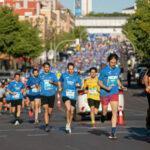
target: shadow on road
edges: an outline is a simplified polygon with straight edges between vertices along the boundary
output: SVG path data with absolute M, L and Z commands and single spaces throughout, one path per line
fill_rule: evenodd
M 94 129 L 90 131 L 87 131 L 90 133 L 98 136 L 102 136 L 103 135 L 108 137 L 109 135 L 109 133 L 108 132 L 103 130 Z
M 140 97 L 146 97 L 146 95 L 144 91 L 142 92 L 133 94 L 133 96 Z
M 145 128 L 141 128 L 134 127 L 126 129 L 128 130 L 129 134 L 124 137 L 125 139 L 132 140 L 132 139 L 135 140 L 141 141 L 145 142 L 150 143 L 150 134 L 148 134 L 148 132 Z

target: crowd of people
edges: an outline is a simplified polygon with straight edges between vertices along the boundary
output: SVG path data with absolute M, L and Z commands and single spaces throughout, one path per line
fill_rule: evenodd
M 66 68 L 63 66 L 66 66 L 68 62 L 74 62 L 74 63 L 76 67 L 75 69 L 81 70 L 83 72 L 88 70 L 92 67 L 94 66 L 95 67 L 99 70 L 104 64 L 107 64 L 107 57 L 108 57 L 110 53 L 115 53 L 120 57 L 123 50 L 121 46 L 121 44 L 118 37 L 113 37 L 110 35 L 109 34 L 104 36 L 100 34 L 95 37 L 94 41 L 90 40 L 81 44 L 81 47 L 84 47 L 84 49 L 80 51 L 77 51 L 75 55 L 70 56 L 67 60 L 65 60 L 60 63 L 56 64 L 57 71 L 58 70 L 64 73 Z M 90 38 L 90 35 L 89 36 Z
M 105 37 L 103 38 L 97 39 L 97 42 L 89 42 L 84 44 L 85 50 L 78 52 L 67 60 L 52 66 L 47 62 L 40 66 L 36 64 L 30 69 L 23 69 L 21 73 L 15 73 L 14 77 L 8 81 L 2 82 L 0 86 L 0 113 L 6 109 L 9 109 L 9 112 L 14 115 L 14 120 L 11 122 L 15 125 L 20 125 L 23 121 L 21 115 L 22 110 L 27 107 L 29 107 L 29 112 L 34 114 L 34 123 L 39 125 L 39 113 L 41 113 L 41 107 L 44 111 L 44 117 L 45 131 L 48 132 L 50 131 L 49 124 L 52 114 L 57 93 L 61 98 L 64 103 L 65 108 L 66 112 L 66 124 L 65 129 L 67 133 L 71 133 L 72 121 L 75 108 L 78 97 L 78 89 L 82 89 L 87 95 L 88 104 L 91 111 L 90 115 L 91 119 L 91 126 L 94 127 L 96 126 L 95 116 L 98 112 L 99 106 L 101 102 L 102 107 L 102 111 L 101 122 L 104 122 L 107 118 L 107 114 L 108 104 L 110 104 L 112 111 L 112 120 L 111 118 L 112 126 L 111 133 L 109 138 L 116 138 L 117 119 L 118 111 L 118 106 L 119 96 L 118 98 L 119 89 L 125 89 L 120 80 L 120 68 L 118 65 L 121 50 L 117 39 L 112 39 L 109 37 Z M 78 68 L 80 71 L 85 70 L 89 70 L 90 74 L 83 82 L 82 80 Z M 147 75 L 147 86 L 146 90 L 149 94 L 149 72 Z M 101 64 L 105 64 L 104 68 Z
M 91 123 L 92 127 L 95 127 L 95 115 L 97 114 L 98 108 L 100 104 L 100 99 L 103 109 L 101 120 L 103 123 L 106 119 L 107 109 L 109 103 L 111 104 L 112 110 L 112 129 L 111 134 L 108 138 L 116 138 L 117 115 L 118 107 L 118 92 L 119 88 L 123 89 L 124 88 L 119 79 L 120 70 L 117 66 L 118 56 L 115 54 L 110 54 L 108 58 L 108 65 L 101 70 L 99 77 L 97 75 L 97 67 L 90 67 L 90 76 L 83 82 L 78 74 L 75 70 L 75 63 L 68 63 L 67 68 L 67 72 L 63 72 L 59 80 L 55 74 L 56 73 L 52 73 L 50 69 L 51 67 L 49 63 L 44 63 L 41 69 L 33 68 L 28 77 L 26 81 L 21 79 L 20 73 L 15 73 L 13 80 L 8 83 L 5 87 L 1 87 L 1 100 L 5 99 L 10 106 L 10 112 L 14 114 L 14 122 L 13 120 L 14 125 L 19 125 L 21 122 L 22 124 L 21 113 L 24 100 L 29 99 L 30 103 L 30 107 L 34 114 L 34 123 L 37 124 L 39 123 L 39 117 L 38 115 L 42 105 L 44 110 L 44 115 L 45 131 L 48 132 L 50 131 L 49 125 L 49 121 L 53 111 L 55 101 L 55 97 L 57 92 L 61 93 L 62 99 L 64 103 L 66 112 L 66 132 L 71 134 L 71 128 L 73 117 L 74 110 L 76 105 L 77 97 L 78 94 L 77 89 L 79 88 L 83 89 L 88 96 L 88 103 L 91 109 Z

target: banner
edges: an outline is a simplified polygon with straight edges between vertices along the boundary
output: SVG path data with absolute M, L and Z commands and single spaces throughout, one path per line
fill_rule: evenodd
M 75 16 L 81 16 L 81 0 L 75 0 Z

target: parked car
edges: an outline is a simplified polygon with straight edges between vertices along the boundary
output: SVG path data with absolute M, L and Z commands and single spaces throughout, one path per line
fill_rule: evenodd
M 66 61 L 69 57 L 69 55 L 67 53 L 63 52 L 59 52 L 59 56 L 60 60 L 61 61 L 65 59 Z
M 140 85 L 144 86 L 144 77 L 147 71 L 147 69 L 145 69 L 141 71 L 139 76 L 138 83 Z
M 88 104 L 87 98 L 87 94 L 84 94 L 84 91 L 80 90 L 79 93 L 78 97 L 75 111 L 74 116 L 74 120 L 77 121 L 78 121 L 82 120 L 82 117 L 89 116 L 90 114 L 90 108 Z M 122 91 L 120 91 L 119 94 L 119 104 L 118 109 L 122 109 L 123 113 L 124 111 L 124 96 Z M 111 119 L 112 112 L 110 104 L 108 105 L 108 109 L 107 118 L 110 119 Z M 102 106 L 100 102 L 99 110 L 99 114 L 103 113 L 102 112 Z
M 139 82 L 140 74 L 144 71 L 148 70 L 147 69 L 147 67 L 138 67 L 135 72 L 135 79 L 137 82 L 138 84 Z
M 75 54 L 76 53 L 73 47 L 71 47 L 67 49 L 66 52 L 69 56 L 70 54 L 70 56 Z

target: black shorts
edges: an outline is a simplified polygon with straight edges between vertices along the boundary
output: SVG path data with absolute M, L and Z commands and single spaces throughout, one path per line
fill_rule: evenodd
M 38 95 L 36 96 L 28 95 L 28 97 L 31 102 L 35 100 L 37 98 L 38 99 L 42 98 Z
M 0 102 L 3 102 L 3 98 L 4 97 L 0 98 Z
M 98 109 L 100 104 L 100 101 L 94 100 L 89 98 L 88 100 L 88 104 L 90 108 L 91 107 L 93 106 Z
M 70 99 L 67 97 L 62 97 L 62 100 L 65 104 L 66 101 L 70 101 L 71 105 L 74 107 L 76 107 L 76 100 Z
M 49 104 L 47 105 L 51 108 L 55 107 L 54 106 L 55 100 L 55 95 L 51 96 L 43 96 L 42 94 L 41 99 L 42 106 L 43 105 Z
M 20 100 L 13 100 L 9 101 L 11 102 L 11 107 L 16 107 L 20 105 L 21 107 L 22 103 L 22 99 L 18 99 Z

